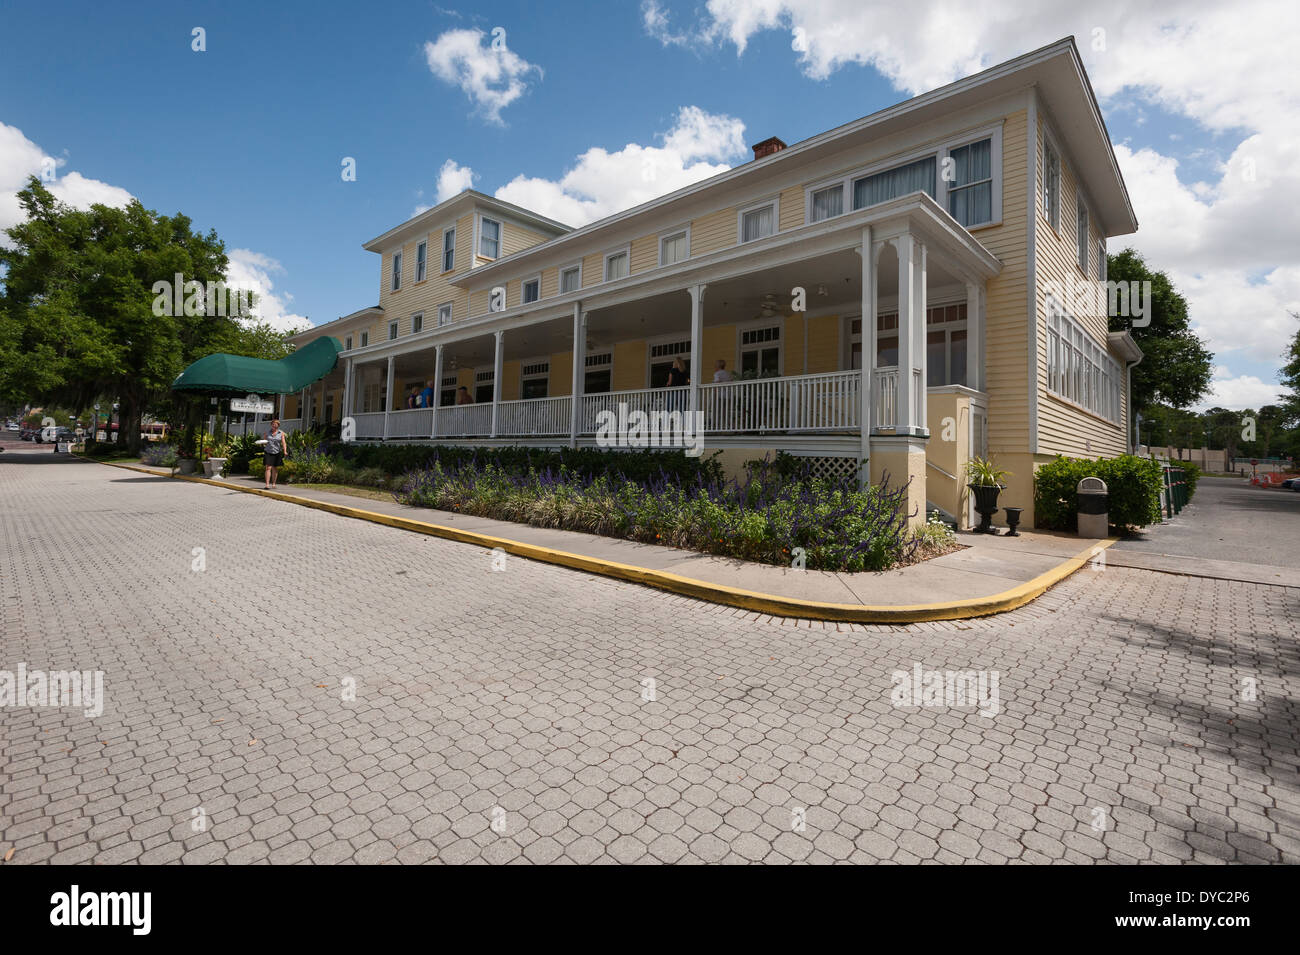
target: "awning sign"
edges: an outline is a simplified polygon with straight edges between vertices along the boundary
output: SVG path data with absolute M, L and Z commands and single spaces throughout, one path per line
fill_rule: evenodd
M 262 400 L 256 395 L 249 395 L 244 399 L 232 398 L 229 404 L 231 412 L 237 412 L 261 414 L 270 414 L 274 412 L 274 403 L 267 400 Z

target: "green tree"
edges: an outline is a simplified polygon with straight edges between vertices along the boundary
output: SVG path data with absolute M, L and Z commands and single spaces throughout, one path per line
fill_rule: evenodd
M 98 399 L 119 402 L 119 437 L 131 451 L 138 451 L 140 422 L 146 411 L 172 406 L 170 384 L 188 363 L 213 351 L 262 354 L 277 351 L 270 330 L 225 316 L 154 314 L 154 282 L 173 282 L 176 274 L 201 283 L 224 281 L 228 263 L 224 245 L 213 231 L 197 233 L 185 215 L 162 216 L 134 201 L 123 209 L 96 204 L 88 210 L 73 209 L 60 202 L 33 176 L 18 196 L 26 220 L 8 230 L 12 248 L 0 249 L 0 263 L 5 267 L 4 308 L 0 315 L 0 401 L 31 401 L 84 409 Z
M 1133 407 L 1145 416 L 1157 402 L 1176 408 L 1186 408 L 1198 402 L 1207 392 L 1211 378 L 1211 363 L 1213 356 L 1190 327 L 1186 301 L 1174 288 L 1165 273 L 1151 270 L 1137 252 L 1130 248 L 1108 258 L 1108 278 L 1115 281 L 1151 282 L 1150 324 L 1142 328 L 1131 328 L 1131 334 L 1144 354 L 1142 361 L 1132 369 Z M 1111 316 L 1109 326 L 1112 331 L 1129 330 L 1131 319 Z
M 1286 425 L 1290 427 L 1300 427 L 1300 329 L 1297 329 L 1284 356 L 1285 362 L 1280 373 L 1282 385 L 1287 389 L 1281 399 L 1281 405 Z M 1291 312 L 1292 317 L 1300 322 L 1300 313 Z

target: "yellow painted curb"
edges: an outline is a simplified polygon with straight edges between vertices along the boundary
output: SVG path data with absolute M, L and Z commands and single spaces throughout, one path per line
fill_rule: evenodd
M 1119 538 L 1110 537 L 1069 558 L 1052 569 L 1016 587 L 994 595 L 966 600 L 914 605 L 871 605 L 832 603 L 779 596 L 716 584 L 670 573 L 411 519 L 259 488 L 242 486 L 199 477 L 171 474 L 171 478 L 263 496 L 352 518 L 488 548 L 499 548 L 514 555 L 637 583 L 674 593 L 762 613 L 788 617 L 861 623 L 902 623 L 962 619 L 1005 612 L 1024 606 L 1075 572 Z M 159 477 L 158 471 L 123 463 L 98 462 Z

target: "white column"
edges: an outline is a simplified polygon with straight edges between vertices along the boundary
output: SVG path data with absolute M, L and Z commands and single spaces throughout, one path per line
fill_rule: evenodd
M 284 418 L 284 413 L 285 395 L 281 393 L 278 397 L 278 417 L 282 422 Z
M 704 372 L 702 365 L 702 328 L 703 322 L 702 301 L 707 285 L 699 284 L 688 288 L 691 299 L 691 358 L 689 400 L 688 408 L 691 415 L 690 427 L 695 428 L 695 413 L 700 410 L 700 382 Z
M 309 426 L 308 401 L 308 388 L 303 388 L 299 394 L 299 418 L 301 422 L 301 429 L 306 430 Z
M 499 406 L 500 401 L 503 371 L 503 340 L 504 330 L 497 330 L 495 334 L 495 349 L 491 427 L 491 437 L 496 438 L 498 430 Z
M 432 420 L 430 438 L 437 437 L 437 424 L 442 386 L 443 370 L 443 345 L 439 344 L 435 348 L 434 388 L 432 398 Z
M 985 391 L 984 326 L 983 286 L 978 283 L 967 283 L 966 288 L 967 318 L 967 335 L 966 339 L 967 355 L 966 361 L 967 375 L 967 386 L 978 391 Z
M 353 370 L 352 359 L 345 359 L 344 368 L 344 385 L 342 401 L 342 406 L 340 416 L 341 420 L 351 414 L 351 404 L 353 389 Z
M 898 433 L 912 433 L 917 413 L 913 400 L 912 371 L 915 359 L 913 352 L 915 341 L 913 326 L 915 318 L 914 243 L 910 234 L 905 234 L 896 239 L 899 272 L 898 283 L 898 337 L 899 345 L 895 426 Z
M 919 252 L 919 259 L 914 259 L 913 277 L 916 284 L 913 301 L 917 317 L 915 325 L 917 367 L 920 371 L 916 427 L 922 430 L 928 429 L 928 362 L 927 291 L 927 247 L 918 240 L 914 240 L 916 248 Z
M 569 447 L 576 447 L 581 417 L 583 392 L 585 385 L 586 330 L 586 317 L 579 302 L 575 302 L 573 312 L 572 384 L 571 389 L 571 418 Z
M 871 226 L 862 229 L 861 260 L 861 311 L 859 403 L 860 446 L 859 477 L 860 487 L 870 483 L 870 435 L 873 423 L 874 401 L 873 397 L 875 345 L 874 347 L 875 317 L 875 254 Z M 804 315 L 805 327 L 808 320 Z
M 394 373 L 395 375 L 395 356 L 390 355 L 387 360 L 387 376 L 386 395 L 384 405 L 384 438 L 387 439 L 389 432 L 389 422 L 391 407 L 393 403 Z

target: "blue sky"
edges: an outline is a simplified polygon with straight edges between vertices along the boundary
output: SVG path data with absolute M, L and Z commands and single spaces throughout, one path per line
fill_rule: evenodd
M 873 8 L 855 0 L 580 4 L 453 4 L 424 3 L 175 3 L 10 5 L 0 26 L 0 224 L 13 224 L 12 193 L 39 155 L 56 157 L 61 194 L 73 202 L 122 200 L 127 194 L 164 213 L 182 211 L 226 240 L 240 277 L 259 288 L 272 318 L 327 321 L 378 299 L 378 262 L 359 245 L 467 183 L 577 225 L 748 159 L 748 145 L 773 134 L 794 142 L 1070 33 L 1078 36 L 1143 227 L 1130 241 L 1175 279 L 1192 303 L 1193 318 L 1216 352 L 1216 399 L 1236 407 L 1268 401 L 1300 293 L 1296 240 L 1267 222 L 1265 188 L 1294 183 L 1294 112 L 1288 30 L 1251 26 L 1253 13 L 1285 25 L 1291 16 L 1262 0 L 1227 16 L 1207 8 L 1106 3 L 1082 15 L 1071 2 L 989 3 L 986 21 L 961 31 L 922 25 L 953 20 L 957 7 L 919 0 L 907 9 L 933 15 L 903 23 L 894 4 Z M 356 159 L 356 182 L 340 178 L 343 157 Z M 493 29 L 502 28 L 507 55 L 490 51 Z M 194 27 L 205 30 L 206 51 L 192 50 Z M 1233 173 L 1245 160 L 1254 160 L 1253 180 Z M 475 69 L 498 72 L 477 82 Z

